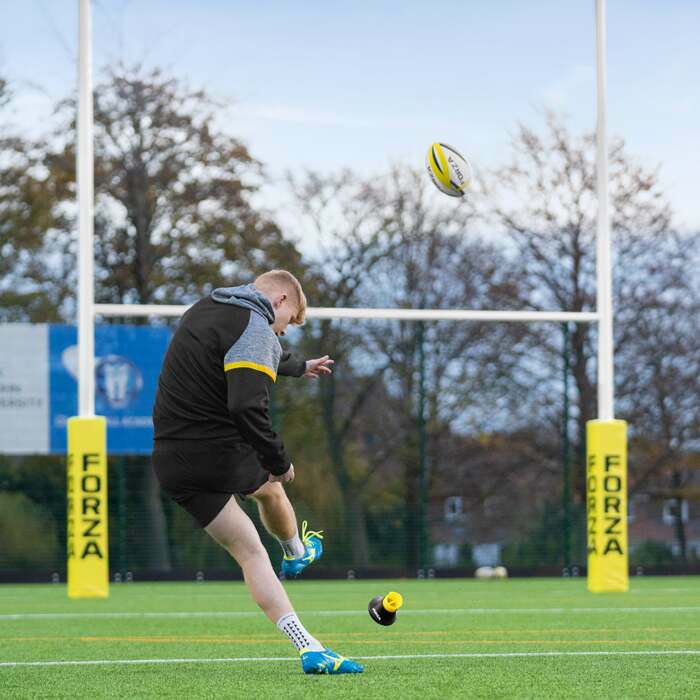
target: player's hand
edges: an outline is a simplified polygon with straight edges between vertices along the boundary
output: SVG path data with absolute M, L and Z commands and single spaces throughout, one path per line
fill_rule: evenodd
M 323 356 L 323 357 L 306 361 L 306 370 L 303 376 L 309 378 L 316 378 L 324 374 L 332 374 L 331 366 L 334 364 L 334 360 L 327 355 Z
M 290 464 L 289 469 L 284 473 L 280 475 L 269 474 L 268 481 L 273 482 L 280 482 L 284 483 L 293 481 L 295 476 L 293 464 Z

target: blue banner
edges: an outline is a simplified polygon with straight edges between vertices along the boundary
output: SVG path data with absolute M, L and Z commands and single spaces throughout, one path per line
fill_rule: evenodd
M 107 418 L 107 446 L 109 454 L 126 454 L 149 453 L 152 448 L 153 430 L 151 414 L 160 369 L 172 332 L 170 328 L 120 325 L 95 326 L 95 350 L 96 414 Z M 50 396 L 49 427 L 50 451 L 54 453 L 66 453 L 66 426 L 68 418 L 77 415 L 78 407 L 77 386 L 78 364 L 77 330 L 74 326 L 49 325 Z

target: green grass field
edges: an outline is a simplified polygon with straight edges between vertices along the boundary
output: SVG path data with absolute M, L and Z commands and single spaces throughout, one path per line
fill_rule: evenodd
M 700 698 L 700 578 L 634 578 L 628 594 L 588 594 L 583 579 L 548 579 L 489 581 L 468 580 L 295 582 L 286 585 L 307 628 L 337 652 L 363 660 L 366 672 L 360 676 L 304 677 L 292 647 L 254 607 L 241 583 L 133 583 L 112 585 L 109 600 L 68 601 L 64 585 L 0 585 L 0 696 L 15 698 L 67 697 L 290 698 L 380 698 L 384 700 L 420 698 Z M 393 589 L 403 593 L 406 602 L 394 627 L 375 625 L 365 610 L 370 597 Z

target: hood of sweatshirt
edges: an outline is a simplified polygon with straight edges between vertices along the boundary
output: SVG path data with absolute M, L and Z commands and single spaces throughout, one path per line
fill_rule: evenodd
M 269 324 L 273 323 L 275 319 L 274 311 L 270 301 L 253 283 L 234 287 L 218 288 L 211 293 L 211 297 L 214 301 L 250 309 L 265 318 Z

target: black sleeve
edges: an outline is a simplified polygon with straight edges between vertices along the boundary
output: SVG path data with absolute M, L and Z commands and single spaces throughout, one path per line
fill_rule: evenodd
M 282 353 L 277 372 L 278 376 L 283 376 L 302 377 L 306 370 L 306 361 L 299 356 L 288 351 Z
M 262 372 L 247 368 L 238 368 L 226 372 L 227 384 L 227 403 L 229 412 L 242 436 L 257 452 L 263 467 L 275 475 L 285 474 L 291 464 L 281 439 L 272 429 L 269 408 L 271 378 Z

